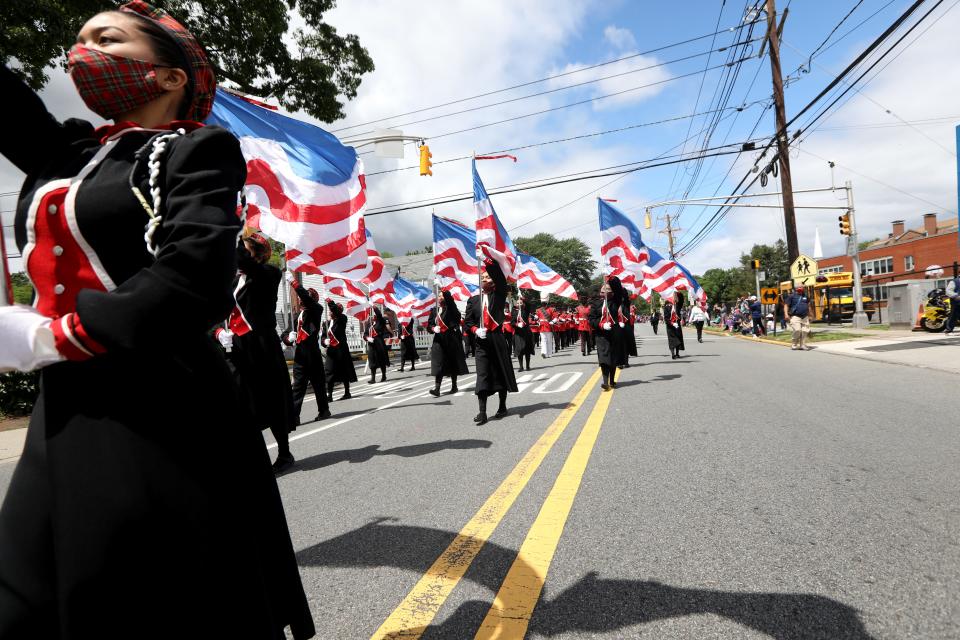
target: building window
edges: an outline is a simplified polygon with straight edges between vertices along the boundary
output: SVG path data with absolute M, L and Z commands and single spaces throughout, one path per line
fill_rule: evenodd
M 913 256 L 906 256 L 904 259 L 904 269 L 909 272 L 914 270 L 914 260 Z
M 863 295 L 870 297 L 874 301 L 879 302 L 888 301 L 888 285 L 871 285 L 863 287 Z
M 870 260 L 861 262 L 861 276 L 868 276 L 892 273 L 894 269 L 892 256 L 878 259 Z
M 842 265 L 836 265 L 834 266 L 826 267 L 818 269 L 818 275 L 823 275 L 829 273 L 838 273 L 842 271 Z

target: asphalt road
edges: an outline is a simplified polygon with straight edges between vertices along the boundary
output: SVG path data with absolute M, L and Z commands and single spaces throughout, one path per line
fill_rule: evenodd
M 470 421 L 477 409 L 467 377 L 460 396 L 429 397 L 429 372 L 388 373 L 388 383 L 356 386 L 355 400 L 332 403 L 333 419 L 301 425 L 292 444 L 298 467 L 278 479 L 320 638 L 420 637 L 427 638 L 623 638 L 927 639 L 960 637 L 960 441 L 955 406 L 957 375 L 712 336 L 700 344 L 688 336 L 686 357 L 671 361 L 664 340 L 640 325 L 639 353 L 613 393 L 600 394 L 594 360 L 569 350 L 550 360 L 534 359 L 534 370 L 510 400 L 511 416 L 479 427 Z M 0 487 L 5 489 L 13 464 L 0 465 Z M 308 401 L 301 416 L 306 421 L 317 411 Z

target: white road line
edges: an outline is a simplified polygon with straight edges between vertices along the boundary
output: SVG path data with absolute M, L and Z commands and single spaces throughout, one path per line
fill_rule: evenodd
M 341 425 L 347 423 L 356 419 L 368 416 L 378 411 L 392 407 L 407 401 L 425 395 L 422 388 L 393 402 L 377 407 L 375 407 L 365 412 L 349 416 L 318 428 L 290 437 L 288 441 L 292 442 Z M 277 443 L 271 443 L 267 445 L 267 449 L 272 449 L 277 447 Z

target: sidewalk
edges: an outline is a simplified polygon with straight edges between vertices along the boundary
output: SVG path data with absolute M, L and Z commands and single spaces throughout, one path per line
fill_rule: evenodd
M 27 432 L 27 428 L 16 428 L 0 431 L 0 464 L 4 464 L 16 460 L 22 453 Z
M 853 340 L 817 343 L 815 347 L 817 351 L 882 362 L 937 370 L 960 374 L 960 335 L 947 336 L 943 334 L 903 331 L 883 331 L 870 336 Z

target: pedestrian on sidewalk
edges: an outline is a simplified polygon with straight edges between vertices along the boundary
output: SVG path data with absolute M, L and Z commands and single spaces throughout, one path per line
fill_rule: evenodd
M 165 12 L 137 0 L 86 21 L 68 55 L 69 75 L 88 108 L 111 123 L 99 129 L 82 120 L 57 121 L 37 94 L 4 65 L 0 65 L 0 90 L 13 122 L 0 137 L 0 153 L 26 175 L 16 207 L 15 236 L 36 294 L 35 306 L 0 308 L 0 369 L 40 370 L 41 385 L 21 455 L 0 509 L 0 638 L 279 638 L 289 626 L 296 640 L 313 637 L 314 629 L 275 480 L 262 437 L 245 408 L 226 361 L 210 331 L 235 305 L 230 283 L 237 271 L 238 195 L 245 181 L 246 165 L 236 138 L 222 128 L 201 124 L 209 114 L 216 86 L 213 69 L 197 39 Z
M 515 374 L 501 326 L 495 319 L 503 317 L 508 287 L 507 281 L 499 264 L 491 258 L 485 258 L 485 268 L 481 275 L 481 293 L 468 299 L 465 315 L 465 327 L 476 336 L 476 377 L 475 392 L 478 398 L 479 411 L 473 422 L 481 425 L 487 422 L 487 398 L 492 395 L 498 395 L 499 403 L 494 419 L 502 418 L 509 413 L 506 404 L 507 394 L 518 392 Z
M 435 387 L 428 392 L 438 398 L 443 377 L 449 377 L 451 381 L 450 394 L 458 392 L 457 380 L 460 375 L 466 375 L 468 371 L 460 333 L 461 314 L 450 291 L 443 291 L 439 306 L 431 309 L 426 328 L 434 335 L 431 347 L 431 374 L 435 380 Z
M 613 276 L 600 288 L 601 299 L 594 302 L 592 306 L 589 321 L 595 337 L 598 361 L 602 375 L 602 389 L 606 391 L 616 387 L 615 375 L 618 367 L 624 362 L 624 348 L 622 344 L 622 331 L 615 318 L 615 310 L 619 308 L 626 293 L 619 279 Z
M 347 318 L 343 310 L 343 306 L 328 298 L 327 303 L 329 317 L 321 344 L 327 349 L 326 353 L 325 368 L 328 402 L 333 402 L 333 393 L 336 383 L 341 383 L 344 388 L 344 394 L 338 399 L 341 401 L 351 399 L 350 384 L 357 381 L 356 371 L 348 344 L 346 334 Z
M 951 311 L 946 323 L 945 330 L 945 334 L 949 335 L 953 333 L 955 327 L 960 319 L 960 277 L 956 277 L 948 282 L 946 288 L 946 295 L 950 302 L 951 306 Z
M 689 316 L 689 322 L 695 326 L 697 333 L 697 339 L 699 343 L 703 343 L 702 336 L 702 332 L 704 323 L 707 319 L 707 315 L 699 302 L 696 302 L 692 307 Z
M 294 416 L 299 417 L 308 384 L 312 386 L 318 407 L 318 413 L 313 421 L 318 421 L 331 417 L 326 392 L 325 370 L 320 341 L 323 334 L 322 318 L 324 309 L 319 300 L 319 293 L 313 288 L 305 289 L 294 277 L 290 271 L 285 271 L 285 278 L 300 302 L 301 310 L 289 341 L 294 347 L 294 356 L 292 390 L 294 406 Z
M 410 370 L 415 372 L 415 365 L 419 358 L 415 337 L 416 327 L 415 319 L 411 317 L 409 321 L 405 323 L 398 320 L 400 324 L 400 345 L 401 361 L 400 372 L 404 372 L 406 362 L 410 361 Z
M 762 304 L 754 294 L 748 297 L 748 304 L 753 330 L 753 338 L 758 339 L 765 335 L 762 308 Z
M 792 332 L 792 350 L 808 350 L 812 349 L 806 344 L 810 328 L 810 322 L 808 317 L 809 309 L 809 301 L 805 294 L 805 289 L 804 285 L 798 285 L 795 292 L 789 295 L 784 302 L 784 312 Z

